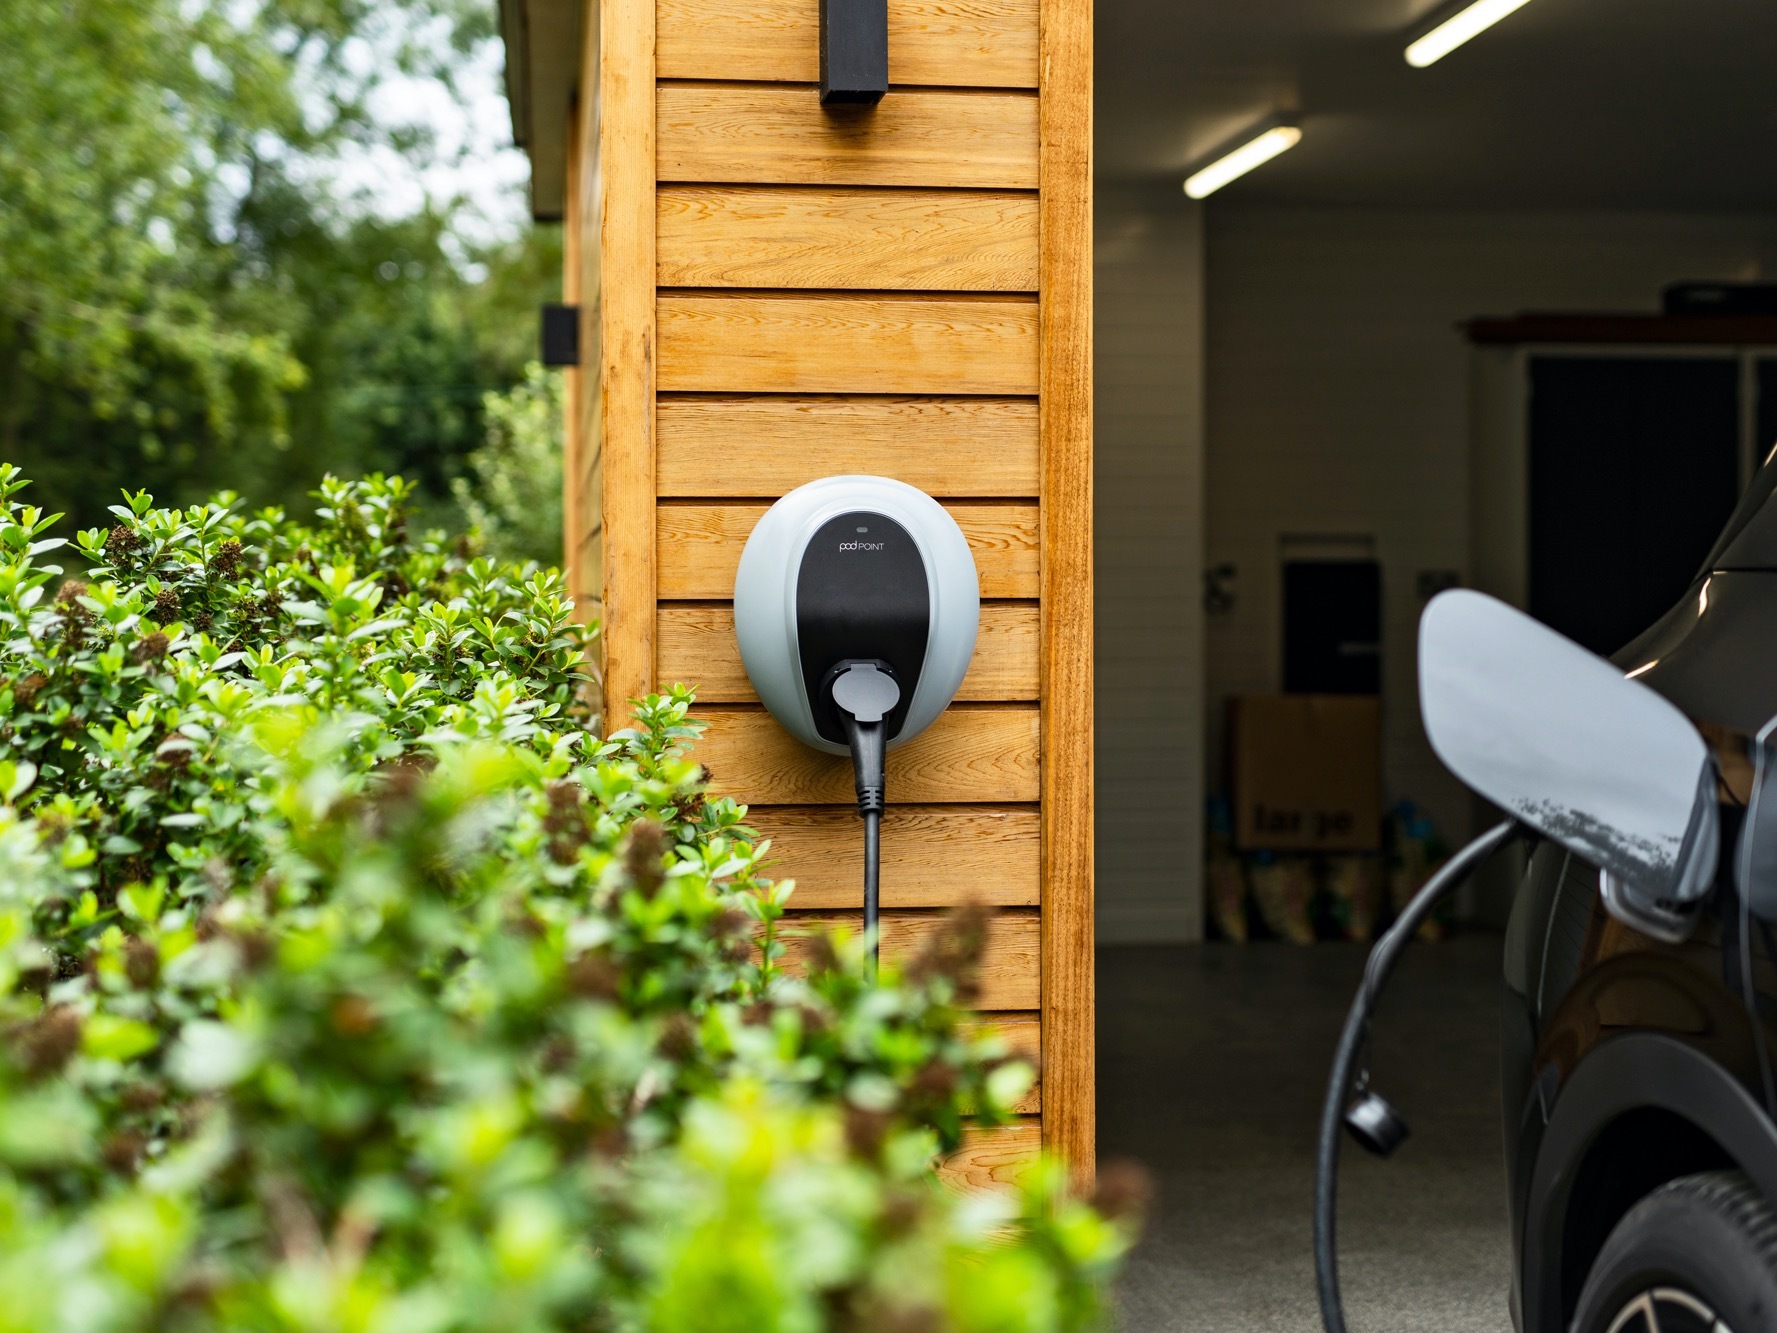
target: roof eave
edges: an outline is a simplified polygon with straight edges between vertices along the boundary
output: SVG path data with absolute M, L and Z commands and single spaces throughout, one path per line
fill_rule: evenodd
M 533 217 L 540 221 L 560 221 L 565 209 L 568 127 L 577 94 L 584 0 L 500 0 L 500 26 L 506 52 L 505 82 L 512 118 L 514 141 L 531 160 L 530 204 Z

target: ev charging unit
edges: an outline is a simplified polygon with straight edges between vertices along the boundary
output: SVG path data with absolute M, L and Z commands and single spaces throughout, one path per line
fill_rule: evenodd
M 852 756 L 857 797 L 865 834 L 864 927 L 877 948 L 880 822 L 885 805 L 884 753 L 912 739 L 934 722 L 957 693 L 972 658 L 979 622 L 979 577 L 968 543 L 952 517 L 931 497 L 904 482 L 858 474 L 817 479 L 786 494 L 758 521 L 742 552 L 734 589 L 734 622 L 743 665 L 763 704 L 787 731 L 815 749 Z

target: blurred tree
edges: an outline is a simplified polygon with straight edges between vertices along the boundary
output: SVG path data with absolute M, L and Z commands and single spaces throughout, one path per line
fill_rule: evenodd
M 453 480 L 453 490 L 465 516 L 480 532 L 495 557 L 516 562 L 532 560 L 544 565 L 559 565 L 563 555 L 563 527 L 561 505 L 564 403 L 562 375 L 534 362 L 527 367 L 525 380 L 508 392 L 484 394 L 485 440 L 466 460 L 462 475 Z
M 300 448 L 237 451 L 238 469 L 211 469 L 209 480 L 249 494 L 304 495 L 323 468 L 337 473 L 398 472 L 418 483 L 422 520 L 443 521 L 435 507 L 451 498 L 451 483 L 485 435 L 484 395 L 523 381 L 526 363 L 535 353 L 538 303 L 552 293 L 560 270 L 559 238 L 555 231 L 537 231 L 472 255 L 477 281 L 464 276 L 469 265 L 453 258 L 449 214 L 430 210 L 394 222 L 369 215 L 345 221 L 318 215 L 306 192 L 287 181 L 262 185 L 241 216 L 241 243 L 252 248 L 250 267 L 267 275 L 263 299 L 285 307 L 269 319 L 290 332 L 291 346 L 308 379 L 289 397 L 288 434 Z
M 300 502 L 321 471 L 404 471 L 434 505 L 449 502 L 451 480 L 482 435 L 482 393 L 521 381 L 537 302 L 548 297 L 560 251 L 557 237 L 538 232 L 478 254 L 453 233 L 450 205 L 388 221 L 344 198 L 323 165 L 344 147 L 384 144 L 424 155 L 424 135 L 375 120 L 371 93 L 391 71 L 452 78 L 476 43 L 491 38 L 493 0 L 5 0 L 0 5 L 0 458 L 25 464 L 39 476 L 38 502 L 94 524 L 125 483 L 183 502 L 229 485 L 255 501 Z

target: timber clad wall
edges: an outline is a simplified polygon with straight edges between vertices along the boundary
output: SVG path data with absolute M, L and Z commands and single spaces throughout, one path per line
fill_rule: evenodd
M 572 191 L 568 288 L 587 312 L 568 458 L 572 577 L 579 598 L 604 620 L 603 681 L 609 708 L 673 680 L 695 684 L 709 729 L 698 751 L 719 791 L 744 799 L 798 887 L 793 903 L 804 921 L 854 919 L 861 891 L 861 840 L 848 762 L 799 746 L 761 709 L 738 660 L 729 598 L 742 544 L 769 502 L 808 480 L 844 472 L 896 476 L 938 497 L 956 517 L 976 554 L 984 597 L 979 648 L 957 703 L 925 734 L 890 755 L 883 841 L 884 951 L 903 954 L 943 928 L 943 909 L 972 896 L 996 909 L 983 976 L 983 1011 L 1044 1066 L 1020 1125 L 973 1139 L 948 1167 L 969 1183 L 1000 1182 L 1045 1139 L 1090 1176 L 1092 1154 L 1090 0 L 889 0 L 891 91 L 875 109 L 822 110 L 817 100 L 818 6 L 814 0 L 605 0 L 588 30 Z

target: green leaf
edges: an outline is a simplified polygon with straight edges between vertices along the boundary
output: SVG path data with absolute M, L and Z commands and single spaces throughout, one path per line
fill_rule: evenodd
M 243 1033 L 225 1023 L 209 1020 L 198 1020 L 186 1024 L 168 1057 L 168 1069 L 175 1079 L 187 1087 L 198 1090 L 214 1090 L 231 1086 L 249 1073 L 257 1060 L 257 1045 Z
M 82 1051 L 90 1058 L 123 1062 L 153 1050 L 160 1042 L 159 1034 L 148 1024 L 135 1019 L 104 1013 L 90 1015 L 84 1022 L 81 1039 Z
M 28 791 L 37 779 L 38 770 L 36 765 L 24 760 L 0 760 L 0 792 L 8 803 L 14 802 Z
M 134 884 L 121 889 L 117 895 L 119 909 L 126 918 L 137 922 L 151 924 L 159 920 L 165 896 L 165 885 Z
M 986 1088 L 989 1099 L 995 1106 L 1007 1109 L 1014 1107 L 1031 1089 L 1035 1081 L 1035 1072 L 1029 1064 L 1023 1061 L 1010 1061 L 994 1068 L 987 1078 Z

